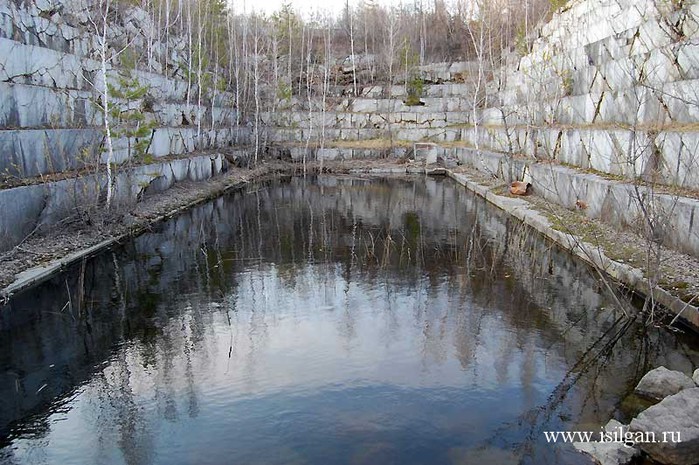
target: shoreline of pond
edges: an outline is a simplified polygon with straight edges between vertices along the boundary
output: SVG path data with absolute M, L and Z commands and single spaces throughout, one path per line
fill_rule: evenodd
M 477 176 L 464 169 L 427 168 L 421 164 L 387 160 L 310 163 L 304 168 L 301 164 L 275 160 L 264 162 L 252 169 L 232 169 L 223 175 L 204 182 L 179 184 L 167 191 L 146 198 L 116 218 L 104 218 L 99 227 L 93 224 L 75 223 L 61 230 L 57 228 L 42 236 L 32 237 L 13 249 L 0 255 L 0 301 L 8 302 L 11 296 L 37 285 L 70 266 L 85 260 L 148 230 L 155 225 L 195 206 L 255 182 L 286 176 L 327 173 L 384 176 L 409 175 L 444 175 L 535 230 L 591 267 L 601 276 L 606 275 L 619 284 L 644 298 L 651 295 L 654 301 L 670 312 L 673 325 L 680 319 L 686 328 L 699 334 L 699 310 L 696 306 L 684 301 L 675 293 L 659 285 L 649 287 L 643 271 L 629 264 L 611 258 L 598 246 L 585 242 L 583 238 L 555 228 L 548 217 L 532 204 L 522 199 L 500 194 L 497 189 L 479 182 Z

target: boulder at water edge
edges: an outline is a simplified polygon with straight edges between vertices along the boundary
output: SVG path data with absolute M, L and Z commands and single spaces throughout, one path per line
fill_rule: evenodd
M 697 387 L 693 380 L 682 372 L 670 370 L 662 366 L 657 368 L 648 372 L 640 381 L 635 389 L 635 393 L 640 396 L 655 400 L 661 400 L 666 397 L 677 393 L 684 389 Z
M 645 439 L 640 445 L 641 449 L 657 461 L 663 464 L 684 465 L 694 465 L 699 463 L 699 387 L 685 389 L 676 394 L 670 396 L 653 406 L 640 413 L 630 424 L 630 431 L 635 432 L 642 432 Z
M 577 442 L 572 445 L 579 451 L 587 454 L 593 458 L 595 462 L 601 465 L 625 465 L 631 462 L 632 459 L 640 454 L 640 449 L 635 446 L 626 446 L 622 441 L 610 442 L 605 442 L 592 441 L 588 442 Z M 611 419 L 604 428 L 605 431 L 612 433 L 621 431 L 621 427 L 625 432 L 629 429 L 616 420 Z

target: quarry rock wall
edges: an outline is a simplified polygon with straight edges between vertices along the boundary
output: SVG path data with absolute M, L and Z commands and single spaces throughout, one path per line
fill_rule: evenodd
M 439 160 L 466 165 L 507 182 L 526 174 L 533 180 L 535 191 L 551 202 L 573 209 L 579 200 L 588 206 L 584 213 L 619 228 L 636 227 L 649 215 L 661 226 L 656 232 L 667 246 L 699 256 L 699 232 L 695 225 L 699 176 L 699 3 L 695 0 L 572 0 L 560 9 L 530 37 L 526 50 L 511 51 L 501 67 L 480 73 L 474 63 L 425 65 L 419 69 L 426 81 L 419 105 L 407 105 L 407 86 L 365 87 L 357 98 L 342 96 L 305 102 L 301 100 L 261 116 L 265 129 L 265 143 L 290 147 L 293 159 L 338 159 L 367 158 L 373 146 L 375 156 L 417 157 L 416 143 L 437 143 Z M 488 76 L 488 81 L 478 81 L 479 74 Z
M 119 20 L 109 23 L 106 31 L 109 59 L 102 60 L 101 37 L 96 34 L 100 19 L 85 0 L 42 0 L 22 2 L 0 0 L 0 210 L 0 251 L 8 250 L 29 234 L 74 217 L 80 207 L 95 208 L 105 203 L 107 156 L 102 98 L 106 81 L 112 90 L 111 106 L 136 117 L 132 121 L 116 120 L 111 122 L 113 150 L 113 185 L 117 202 L 136 202 L 144 193 L 164 190 L 179 180 L 202 180 L 226 170 L 227 162 L 222 153 L 230 147 L 249 142 L 249 129 L 236 125 L 239 119 L 232 94 L 214 88 L 203 91 L 184 72 L 186 40 L 171 33 L 167 41 L 159 37 L 156 26 L 147 12 L 137 7 L 121 8 L 117 13 Z M 138 61 L 138 67 L 126 57 L 149 57 Z M 147 126 L 147 130 L 137 131 L 137 124 Z M 126 47 L 128 53 L 115 54 Z

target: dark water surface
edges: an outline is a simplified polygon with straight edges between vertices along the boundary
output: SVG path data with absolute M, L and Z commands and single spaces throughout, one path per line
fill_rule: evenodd
M 623 417 L 622 401 L 646 370 L 661 364 L 687 372 L 699 363 L 697 345 L 664 330 L 629 324 L 589 270 L 500 212 L 448 180 L 324 177 L 275 181 L 201 205 L 142 236 L 17 297 L 0 311 L 0 462 L 36 464 L 567 464 L 588 463 L 565 445 L 546 444 L 542 431 L 598 428 L 612 416 Z

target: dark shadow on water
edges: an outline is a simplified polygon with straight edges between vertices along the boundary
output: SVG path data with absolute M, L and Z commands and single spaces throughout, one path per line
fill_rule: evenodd
M 621 403 L 647 369 L 660 365 L 689 372 L 699 361 L 696 343 L 679 335 L 628 320 L 588 269 L 526 227 L 449 181 L 431 178 L 377 179 L 326 176 L 318 178 L 294 178 L 260 184 L 202 205 L 15 298 L 0 311 L 0 461 L 10 463 L 244 463 L 248 464 L 303 463 L 446 463 L 587 463 L 564 444 L 546 445 L 544 430 L 596 430 L 612 416 L 623 418 Z

